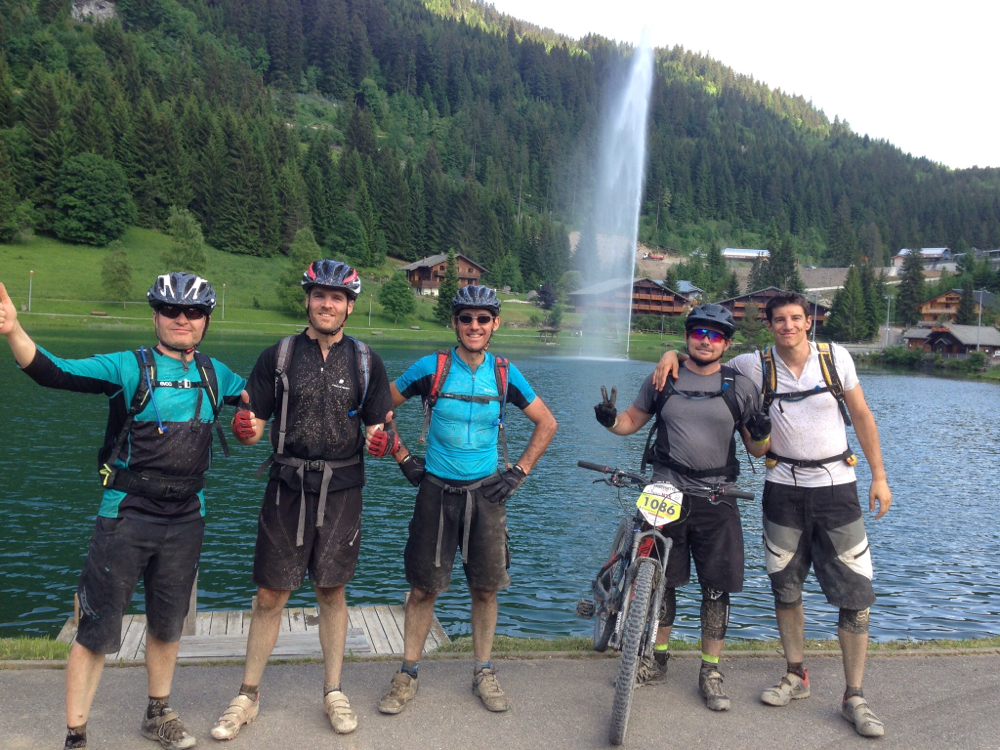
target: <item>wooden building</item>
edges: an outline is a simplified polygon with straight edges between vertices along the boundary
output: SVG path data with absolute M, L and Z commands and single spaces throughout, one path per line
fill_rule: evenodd
M 684 295 L 669 289 L 661 283 L 648 278 L 633 279 L 619 278 L 609 280 L 572 292 L 568 296 L 575 312 L 610 312 L 623 310 L 628 307 L 631 295 L 631 315 L 650 315 L 673 316 L 686 315 L 692 304 Z
M 930 299 L 917 306 L 924 322 L 938 322 L 943 317 L 947 317 L 953 322 L 956 317 L 963 290 L 959 288 L 953 288 Z M 997 305 L 997 295 L 987 291 L 975 291 L 973 295 L 974 299 L 974 314 L 979 316 L 981 304 L 989 309 Z
M 941 267 L 952 260 L 952 252 L 950 248 L 944 247 L 937 247 L 935 248 L 920 248 L 919 250 L 924 268 L 929 269 L 936 269 Z M 911 254 L 913 250 L 909 248 L 902 248 L 892 259 L 892 265 L 897 268 L 901 268 L 907 255 Z
M 444 277 L 447 263 L 447 254 L 437 254 L 401 267 L 407 273 L 407 280 L 417 293 L 426 296 L 437 296 L 442 281 Z M 480 279 L 489 270 L 461 254 L 456 254 L 456 264 L 459 287 L 481 284 Z
M 902 335 L 908 349 L 941 354 L 945 356 L 964 356 L 977 350 L 977 341 L 979 350 L 988 357 L 1000 355 L 1000 331 L 991 326 L 963 325 L 947 323 L 933 326 L 922 326 L 905 331 Z
M 766 319 L 765 306 L 771 298 L 784 292 L 776 287 L 770 287 L 718 302 L 730 311 L 737 323 L 745 318 L 745 306 L 752 302 L 758 305 L 757 318 L 762 321 Z M 817 330 L 821 330 L 829 315 L 831 309 L 826 305 L 811 300 L 811 308 L 809 312 L 813 317 Z

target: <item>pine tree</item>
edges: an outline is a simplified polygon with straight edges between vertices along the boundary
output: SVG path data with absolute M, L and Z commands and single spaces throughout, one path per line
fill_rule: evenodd
M 441 324 L 450 327 L 452 315 L 451 302 L 458 290 L 458 278 L 456 258 L 454 249 L 449 249 L 447 258 L 445 274 L 439 287 L 438 298 L 435 307 L 435 319 Z
M 102 262 L 102 285 L 105 293 L 111 300 L 122 301 L 124 310 L 124 302 L 131 296 L 133 288 L 133 270 L 128 258 L 128 254 L 121 240 L 115 240 L 107 245 L 107 252 Z
M 957 310 L 955 323 L 962 325 L 973 325 L 977 323 L 976 306 L 976 302 L 973 287 L 973 282 L 971 278 L 966 278 Z
M 855 266 L 850 266 L 844 285 L 836 294 L 832 304 L 830 317 L 824 328 L 833 339 L 843 341 L 858 341 L 866 339 L 869 334 L 869 324 L 864 296 L 858 271 Z
M 798 272 L 795 254 L 792 244 L 791 236 L 786 233 L 778 242 L 776 249 L 771 251 L 771 257 L 768 264 L 770 285 L 786 291 L 795 291 L 800 293 L 804 292 L 804 285 Z
M 303 310 L 304 291 L 300 283 L 304 272 L 312 262 L 321 259 L 323 253 L 314 236 L 312 230 L 307 227 L 303 227 L 297 231 L 289 249 L 286 271 L 279 278 L 277 294 L 283 308 L 289 312 L 301 314 Z
M 900 282 L 897 295 L 896 318 L 906 326 L 910 326 L 916 323 L 919 317 L 918 305 L 926 301 L 925 284 L 923 274 L 923 265 L 919 242 L 913 243 L 910 251 L 904 258 L 900 276 Z
M 768 286 L 767 279 L 768 269 L 764 266 L 764 262 L 761 256 L 757 255 L 754 259 L 751 266 L 747 284 L 747 293 L 758 291 Z
M 737 274 L 734 272 L 730 274 L 729 282 L 725 291 L 725 298 L 730 299 L 740 296 L 741 293 Z
M 200 225 L 194 215 L 186 209 L 170 206 L 166 232 L 171 236 L 171 246 L 163 253 L 162 262 L 164 267 L 173 271 L 182 271 L 200 274 L 204 274 L 207 268 L 207 258 L 206 247 Z
M 671 290 L 676 292 L 679 280 L 677 266 L 672 265 L 668 267 L 664 281 L 664 286 Z

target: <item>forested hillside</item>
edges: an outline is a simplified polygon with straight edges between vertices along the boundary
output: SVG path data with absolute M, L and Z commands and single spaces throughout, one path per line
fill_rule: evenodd
M 69 0 L 0 0 L 0 242 L 33 229 L 77 242 L 104 244 L 129 224 L 165 229 L 171 207 L 187 208 L 199 219 L 207 241 L 226 251 L 268 256 L 287 252 L 297 231 L 308 226 L 326 252 L 372 266 L 387 254 L 412 259 L 454 248 L 485 264 L 492 282 L 520 288 L 558 279 L 573 266 L 567 234 L 589 211 L 603 84 L 630 51 L 594 35 L 575 42 L 499 14 L 488 5 L 433 2 L 437 13 L 415 0 L 117 0 L 115 20 L 75 23 Z M 640 239 L 679 252 L 723 244 L 766 245 L 770 238 L 786 237 L 795 253 L 818 264 L 847 265 L 863 255 L 876 265 L 904 245 L 1000 246 L 1000 170 L 950 170 L 852 133 L 846 123 L 830 122 L 808 102 L 774 91 L 705 57 L 678 48 L 658 51 L 649 133 L 649 163 Z

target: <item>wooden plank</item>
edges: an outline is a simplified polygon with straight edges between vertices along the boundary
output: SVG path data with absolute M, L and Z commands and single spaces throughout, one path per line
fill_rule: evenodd
M 390 645 L 380 621 L 373 606 L 362 606 L 360 610 L 368 629 L 368 632 L 373 649 L 376 654 L 389 654 L 393 653 Z
M 242 623 L 242 634 L 244 637 L 248 636 L 253 616 L 253 610 L 244 613 Z
M 290 632 L 290 622 L 288 614 L 288 608 L 282 610 L 279 621 L 279 633 L 286 633 Z
M 355 606 L 356 607 L 348 607 L 349 627 L 361 629 L 360 630 L 364 633 L 366 642 L 371 644 L 371 638 L 368 632 L 368 627 L 361 613 L 360 608 Z
M 390 647 L 393 654 L 403 654 L 404 648 L 404 643 L 402 630 L 398 627 L 394 618 L 387 605 L 375 605 L 373 609 L 378 617 Z
M 291 608 L 288 611 L 289 622 L 290 626 L 289 629 L 291 633 L 299 633 L 306 632 L 305 619 L 304 613 L 301 607 Z
M 145 615 L 139 614 L 135 614 L 119 653 L 124 661 L 132 661 L 136 659 L 140 649 L 140 645 L 144 642 L 147 624 Z
M 73 616 L 70 616 L 67 620 L 56 639 L 59 642 L 70 644 L 72 644 L 75 639 L 77 631 L 77 625 Z
M 209 635 L 214 636 L 221 636 L 226 634 L 228 622 L 228 613 L 223 611 L 212 612 L 212 618 L 209 630 Z
M 199 612 L 197 614 L 195 628 L 195 636 L 200 636 L 209 635 L 212 619 L 212 612 Z
M 123 616 L 121 627 L 121 638 L 120 647 L 118 651 L 112 654 L 106 654 L 105 659 L 105 663 L 116 663 L 121 657 L 122 650 L 121 647 L 124 643 L 128 633 L 128 631 L 131 626 L 134 615 L 130 614 L 127 614 Z
M 319 614 L 318 607 L 307 607 L 303 609 L 305 625 L 307 631 L 317 630 L 319 627 Z
M 450 640 L 437 617 L 435 616 L 432 620 L 430 632 L 433 633 L 439 645 L 450 642 Z
M 189 608 L 182 627 L 182 635 L 194 635 L 196 630 L 197 608 L 198 572 L 196 569 L 196 574 L 189 597 Z
M 350 656 L 354 656 L 373 655 L 374 652 L 368 639 L 366 631 L 360 628 L 349 628 L 345 648 L 345 653 Z
M 242 636 L 227 635 L 223 636 L 197 636 L 182 638 L 178 658 L 222 658 L 241 659 L 245 657 L 246 647 L 246 638 Z M 273 657 L 305 657 L 322 658 L 322 652 L 317 631 L 311 632 L 285 633 L 280 635 L 272 652 Z M 347 647 L 350 652 L 356 655 L 371 655 L 373 651 L 364 636 L 363 632 L 356 628 L 350 628 L 348 632 Z
M 244 613 L 241 611 L 231 611 L 227 613 L 227 621 L 225 633 L 227 635 L 241 635 L 243 631 L 243 623 Z

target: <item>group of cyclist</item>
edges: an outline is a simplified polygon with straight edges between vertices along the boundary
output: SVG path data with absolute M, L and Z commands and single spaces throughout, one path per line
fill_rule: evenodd
M 205 279 L 179 271 L 158 277 L 148 293 L 157 345 L 79 360 L 57 358 L 34 343 L 18 322 L 17 309 L 0 283 L 0 330 L 23 371 L 42 386 L 108 396 L 109 418 L 99 461 L 103 496 L 77 592 L 81 617 L 67 667 L 65 749 L 87 748 L 87 723 L 107 654 L 119 649 L 122 619 L 140 579 L 144 583 L 147 625 L 146 656 L 149 702 L 140 726 L 143 735 L 173 750 L 197 744 L 168 700 L 204 531 L 204 475 L 210 465 L 213 427 L 228 454 L 218 419 L 223 404 L 237 407 L 230 431 L 244 446 L 258 443 L 270 418 L 272 454 L 257 473 L 269 472 L 258 522 L 253 578 L 258 589 L 239 692 L 210 731 L 215 740 L 232 739 L 259 714 L 262 676 L 274 646 L 284 605 L 308 573 L 317 596 L 324 663 L 323 705 L 335 733 L 351 733 L 359 723 L 340 682 L 348 625 L 345 590 L 358 562 L 365 454 L 392 457 L 417 492 L 403 559 L 409 591 L 404 628 L 404 660 L 377 708 L 396 715 L 417 695 L 419 658 L 431 626 L 436 597 L 449 588 L 456 551 L 460 551 L 472 602 L 473 690 L 489 711 L 505 712 L 510 705 L 491 663 L 499 591 L 510 586 L 506 501 L 522 485 L 556 432 L 556 420 L 514 364 L 487 350 L 500 322 L 501 302 L 491 287 L 461 286 L 451 303 L 457 346 L 419 359 L 393 382 L 376 352 L 343 331 L 362 287 L 358 273 L 343 262 L 324 260 L 311 263 L 302 276 L 307 327 L 262 352 L 247 380 L 198 351 L 215 306 L 215 292 Z M 808 342 L 808 303 L 797 294 L 774 297 L 765 311 L 776 345 L 764 354 L 739 355 L 726 366 L 719 364 L 736 331 L 731 314 L 716 305 L 699 305 L 687 317 L 685 354 L 668 352 L 625 412 L 615 410 L 616 388 L 594 408 L 599 422 L 617 435 L 631 434 L 654 418 L 658 433 L 650 454 L 655 476 L 683 488 L 693 482 L 732 483 L 738 472 L 734 431 L 754 456 L 768 456 L 764 503 L 764 542 L 788 673 L 761 698 L 772 706 L 810 695 L 803 659 L 802 583 L 811 565 L 829 601 L 840 608 L 840 634 L 847 684 L 842 711 L 862 736 L 881 736 L 883 729 L 861 692 L 872 590 L 870 560 L 843 423 L 851 418 L 872 471 L 871 508 L 883 516 L 890 504 L 874 421 L 864 401 L 850 355 L 837 346 L 822 352 Z M 743 538 L 738 507 L 686 497 L 687 518 L 667 529 L 674 542 L 654 656 L 637 673 L 641 685 L 664 680 L 678 587 L 687 583 L 692 555 L 702 589 L 702 663 L 698 688 L 712 710 L 730 708 L 718 667 L 728 621 L 730 596 L 743 588 Z M 418 394 L 425 405 L 426 458 L 410 454 L 393 420 L 393 410 Z M 527 447 L 511 464 L 503 428 L 508 405 L 517 406 L 534 425 Z M 503 468 L 497 469 L 497 448 L 503 447 Z

